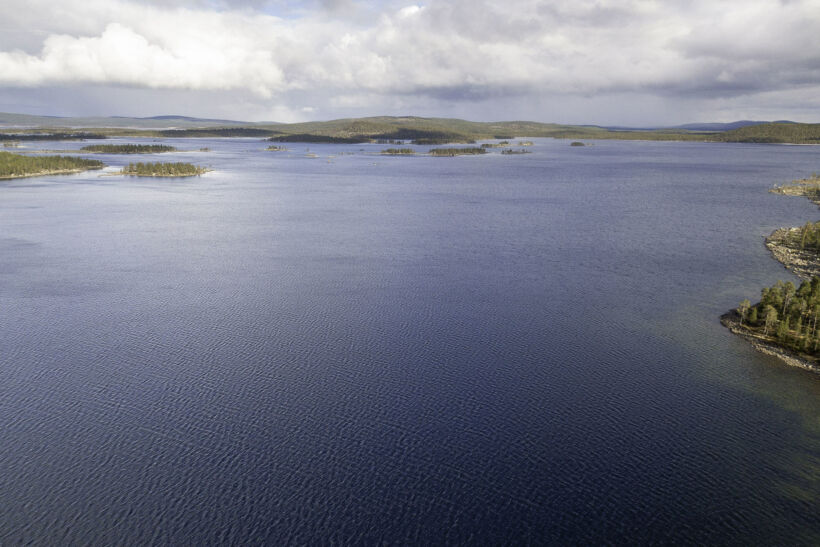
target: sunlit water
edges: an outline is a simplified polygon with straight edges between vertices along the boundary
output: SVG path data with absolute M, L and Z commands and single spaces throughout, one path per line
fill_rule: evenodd
M 602 141 L 577 149 L 565 141 L 538 140 L 529 155 L 443 158 L 377 156 L 383 145 L 291 145 L 289 152 L 267 152 L 262 141 L 213 139 L 169 141 L 190 152 L 157 156 L 97 156 L 116 168 L 129 161 L 189 161 L 215 169 L 199 179 L 144 179 L 101 176 L 99 172 L 0 182 L 0 543 L 82 544 L 331 543 L 630 543 L 817 544 L 820 540 L 820 378 L 760 354 L 718 325 L 720 314 L 779 278 L 794 279 L 766 252 L 761 238 L 775 228 L 819 219 L 817 208 L 806 200 L 768 194 L 768 187 L 819 170 L 816 147 Z M 82 143 L 37 143 L 38 148 L 77 149 Z

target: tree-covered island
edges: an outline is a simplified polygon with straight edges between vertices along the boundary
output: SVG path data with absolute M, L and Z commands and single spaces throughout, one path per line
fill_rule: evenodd
M 95 153 L 118 154 L 147 154 L 171 152 L 177 151 L 176 147 L 165 145 L 129 144 L 116 145 L 106 144 L 100 144 L 96 145 L 83 146 L 81 150 L 87 152 Z
M 188 163 L 177 162 L 171 163 L 147 163 L 140 162 L 136 163 L 130 163 L 122 169 L 121 174 L 134 176 L 147 177 L 182 177 L 197 176 L 206 173 L 208 169 Z
M 0 179 L 9 179 L 59 174 L 65 174 L 81 172 L 87 170 L 104 168 L 104 164 L 100 161 L 68 156 L 28 156 L 0 150 Z
M 487 149 L 480 147 L 468 147 L 464 148 L 438 148 L 429 150 L 429 154 L 432 156 L 441 157 L 447 157 L 463 155 L 479 155 L 487 153 Z

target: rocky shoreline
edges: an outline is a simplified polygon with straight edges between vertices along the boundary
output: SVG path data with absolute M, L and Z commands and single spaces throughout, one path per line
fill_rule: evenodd
M 74 168 L 70 169 L 48 170 L 41 171 L 22 174 L 9 175 L 5 176 L 0 176 L 0 180 L 11 180 L 25 178 L 38 177 L 56 175 L 75 174 L 91 170 L 102 169 L 102 167 L 90 167 L 86 168 Z
M 790 366 L 798 367 L 815 373 L 820 374 L 820 363 L 816 360 L 808 356 L 803 356 L 777 345 L 772 338 L 763 336 L 740 324 L 740 317 L 737 311 L 733 310 L 721 316 L 720 320 L 722 325 L 728 328 L 731 332 L 748 340 L 757 351 L 769 355 L 777 357 Z
M 795 248 L 788 245 L 790 239 L 790 235 L 797 233 L 800 228 L 779 228 L 766 238 L 765 244 L 775 259 L 782 263 L 786 269 L 790 270 L 802 279 L 810 279 L 811 277 L 820 275 L 820 256 L 813 252 Z
M 777 357 L 786 364 L 820 374 L 820 361 L 816 358 L 798 353 L 780 346 L 773 337 L 765 336 L 741 324 L 740 314 L 735 309 L 721 316 L 720 322 L 733 333 L 747 339 L 758 352 Z M 779 228 L 766 238 L 765 245 L 775 259 L 801 279 L 810 279 L 815 276 L 820 276 L 820 257 L 817 253 L 793 247 L 789 243 L 800 229 L 795 228 Z M 806 179 L 784 186 L 778 186 L 771 189 L 772 193 L 794 196 L 805 196 L 820 207 L 820 196 L 817 179 Z

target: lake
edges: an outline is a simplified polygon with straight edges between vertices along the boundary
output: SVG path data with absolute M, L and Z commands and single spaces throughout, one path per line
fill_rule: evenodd
M 767 194 L 769 187 L 819 171 L 817 148 L 808 146 L 598 141 L 574 148 L 565 140 L 536 139 L 530 155 L 440 158 L 379 156 L 380 145 L 288 145 L 289 152 L 268 152 L 254 139 L 170 139 L 163 142 L 193 151 L 140 157 L 94 155 L 116 169 L 129 161 L 188 161 L 215 169 L 198 179 L 140 179 L 87 173 L 0 182 L 0 544 L 525 544 L 676 543 L 816 545 L 820 542 L 820 377 L 761 354 L 719 325 L 719 315 L 780 279 L 796 280 L 765 249 L 762 238 L 776 228 L 818 220 L 820 213 L 808 200 Z M 45 142 L 30 147 L 76 150 L 85 143 Z

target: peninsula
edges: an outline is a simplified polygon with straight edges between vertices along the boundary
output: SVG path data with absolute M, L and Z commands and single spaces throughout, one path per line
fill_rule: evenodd
M 766 240 L 766 246 L 777 260 L 803 280 L 797 288 L 791 281 L 785 283 L 778 281 L 773 286 L 762 289 L 760 302 L 753 304 L 747 299 L 742 301 L 739 306 L 721 317 L 721 323 L 734 333 L 742 336 L 751 342 L 755 348 L 764 353 L 777 356 L 787 364 L 820 373 L 820 329 L 817 324 L 820 319 L 820 222 L 814 223 L 808 222 L 802 227 L 776 229 Z M 820 178 L 815 173 L 811 178 L 798 180 L 788 185 L 775 187 L 770 192 L 788 195 L 803 195 L 820 205 Z
M 118 154 L 147 154 L 171 152 L 177 151 L 176 147 L 165 145 L 126 144 L 120 145 L 98 144 L 81 147 L 81 151 L 95 153 Z
M 80 172 L 93 169 L 101 169 L 105 165 L 100 161 L 61 155 L 49 156 L 29 156 L 11 153 L 6 151 L 0 151 L 0 179 L 10 179 L 60 174 L 67 174 Z

